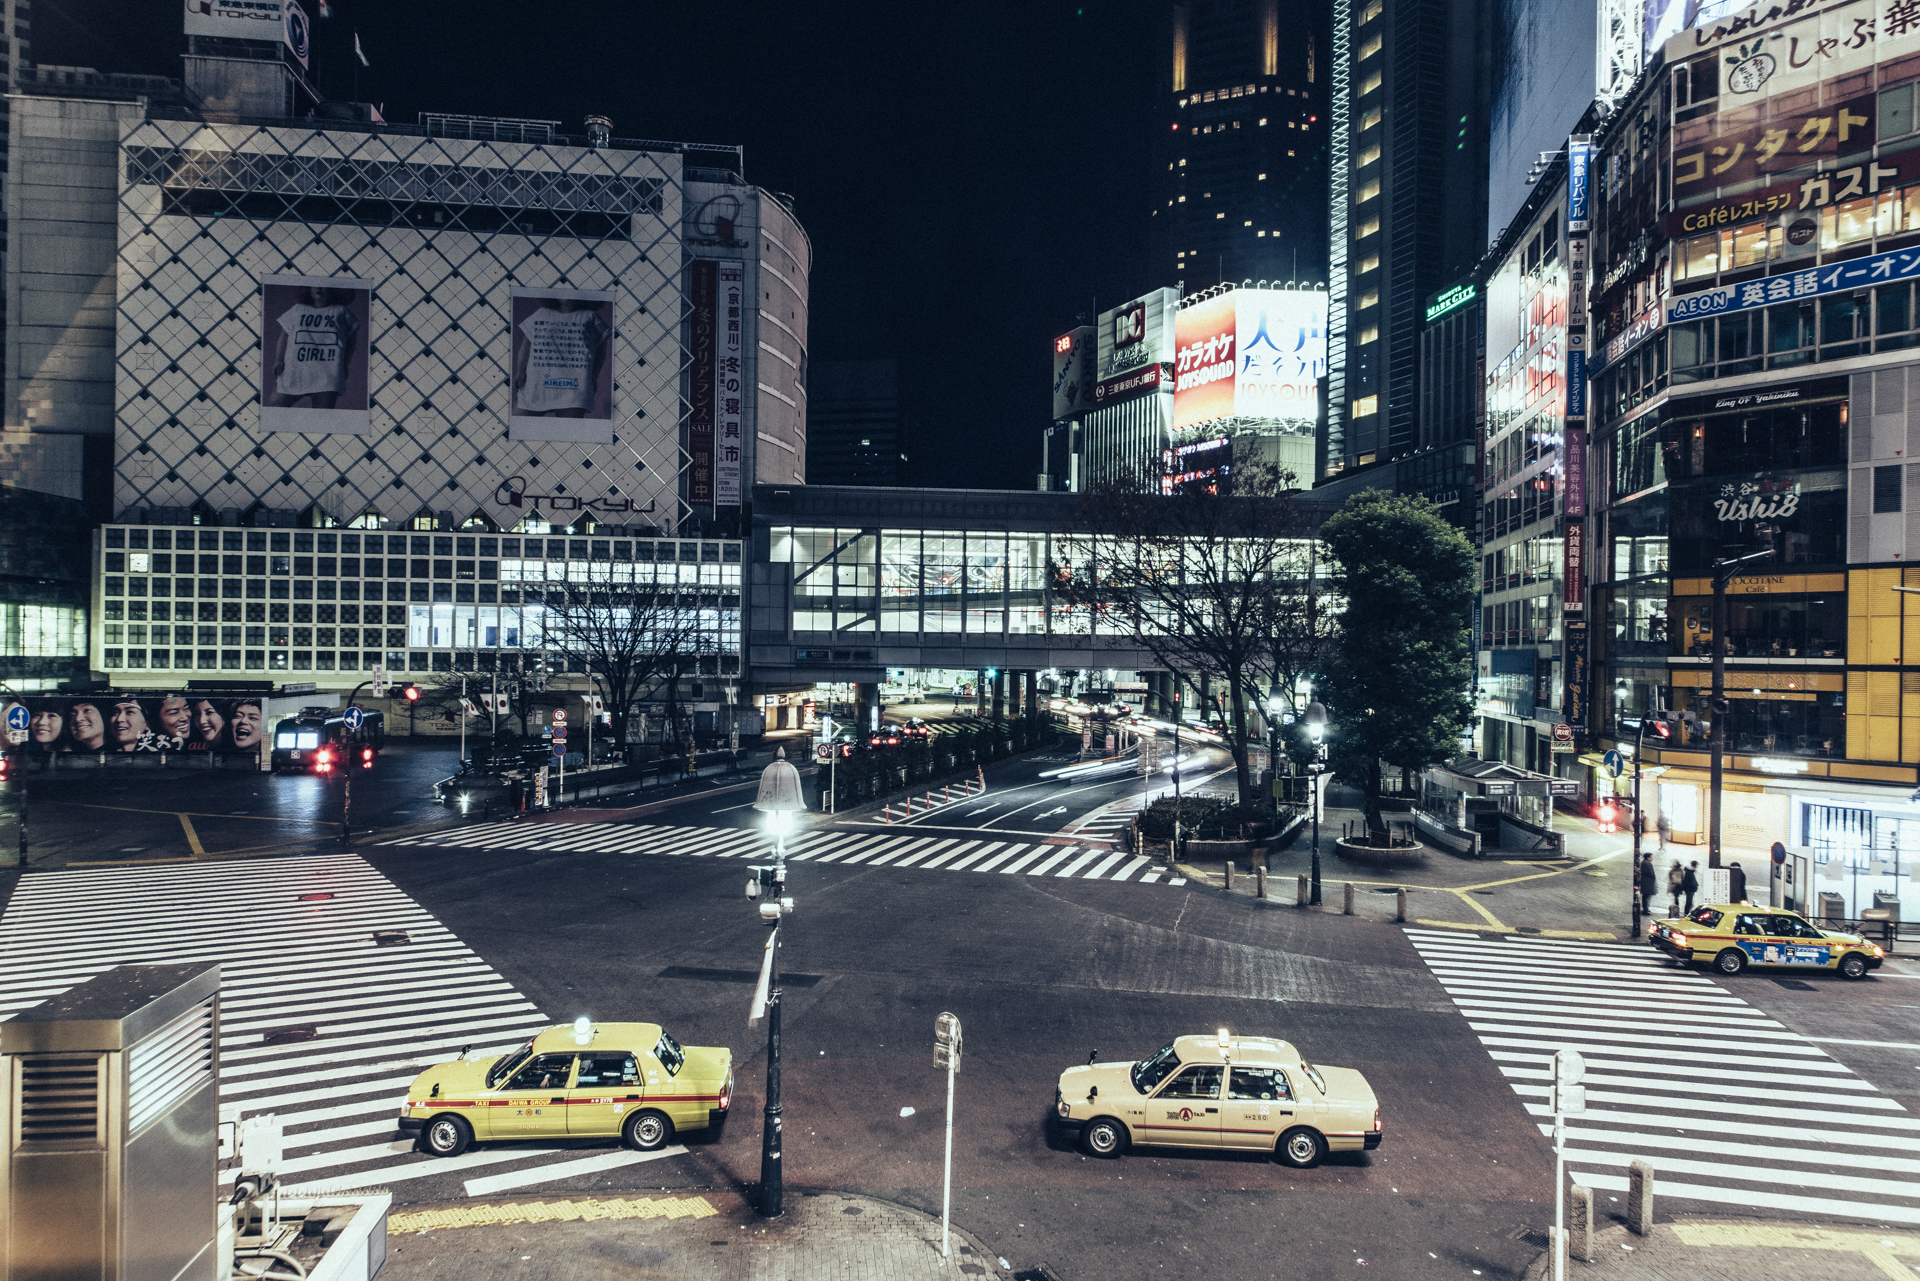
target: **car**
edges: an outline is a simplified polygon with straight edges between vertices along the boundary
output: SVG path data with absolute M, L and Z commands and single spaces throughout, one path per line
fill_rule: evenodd
M 1222 1028 L 1216 1036 L 1182 1035 L 1142 1061 L 1092 1062 L 1060 1073 L 1051 1121 L 1060 1135 L 1078 1141 L 1090 1155 L 1114 1158 L 1136 1144 L 1268 1152 L 1280 1163 L 1297 1168 L 1313 1168 L 1333 1151 L 1370 1151 L 1379 1147 L 1383 1137 L 1382 1111 L 1364 1076 L 1355 1069 L 1311 1064 L 1290 1042 L 1268 1037 L 1235 1037 Z
M 1743 904 L 1703 904 L 1684 917 L 1658 919 L 1649 925 L 1648 942 L 1679 965 L 1705 962 L 1722 975 L 1735 976 L 1751 965 L 1836 971 L 1848 979 L 1860 979 L 1883 965 L 1885 949 L 1855 934 L 1819 929 L 1795 913 Z
M 633 1150 L 652 1151 L 667 1145 L 677 1133 L 705 1130 L 710 1141 L 721 1136 L 735 1090 L 730 1049 L 681 1045 L 657 1023 L 582 1021 L 545 1030 L 508 1054 L 441 1062 L 419 1074 L 410 1086 L 400 1112 L 398 1131 L 435 1157 L 455 1157 L 477 1141 L 543 1139 L 594 1136 L 617 1137 Z
M 913 718 L 900 727 L 900 732 L 905 740 L 925 743 L 930 737 L 930 728 L 925 720 L 918 718 Z
M 902 727 L 892 723 L 887 723 L 871 733 L 868 746 L 875 749 L 897 747 L 902 745 Z

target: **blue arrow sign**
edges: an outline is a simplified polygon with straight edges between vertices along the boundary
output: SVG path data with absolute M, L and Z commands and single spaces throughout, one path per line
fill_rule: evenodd
M 362 727 L 365 717 L 364 711 L 356 706 L 347 708 L 342 718 L 349 730 L 357 731 Z
M 1608 750 L 1603 756 L 1603 764 L 1608 770 L 1612 778 L 1618 779 L 1623 771 L 1624 767 L 1624 758 L 1618 750 Z
M 24 731 L 29 728 L 30 716 L 28 708 L 23 705 L 16 704 L 8 707 L 6 715 L 6 722 L 8 729 L 16 731 Z

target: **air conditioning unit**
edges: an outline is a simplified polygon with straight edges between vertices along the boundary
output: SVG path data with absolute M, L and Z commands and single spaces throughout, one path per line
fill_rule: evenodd
M 216 1281 L 217 1087 L 220 968 L 197 964 L 119 966 L 0 1023 L 0 1120 L 5 1122 L 6 1159 L 0 1162 L 0 1279 L 16 1281 Z

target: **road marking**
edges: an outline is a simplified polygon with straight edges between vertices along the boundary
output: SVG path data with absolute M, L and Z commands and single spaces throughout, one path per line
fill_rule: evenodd
M 206 852 L 187 813 L 179 813 L 178 817 L 194 857 L 201 858 L 206 857 Z
M 642 1152 L 622 1150 L 567 1162 L 563 1162 L 469 1180 L 464 1185 L 468 1196 L 483 1196 L 540 1183 L 595 1174 L 673 1156 L 684 1155 L 687 1149 L 679 1144 L 654 1151 Z

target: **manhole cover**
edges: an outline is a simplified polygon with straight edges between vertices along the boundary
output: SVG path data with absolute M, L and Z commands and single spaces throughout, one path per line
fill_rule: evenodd
M 318 1038 L 317 1026 L 309 1024 L 268 1032 L 263 1037 L 263 1043 L 267 1045 L 284 1045 L 310 1042 Z
M 409 944 L 411 940 L 409 932 L 398 930 L 380 930 L 373 933 L 373 941 L 379 946 L 392 946 Z
M 1776 978 L 1772 980 L 1776 985 L 1785 989 L 1800 991 L 1818 991 L 1815 986 L 1801 980 Z

